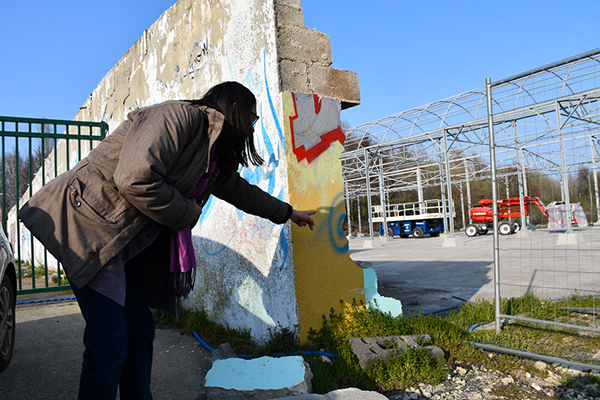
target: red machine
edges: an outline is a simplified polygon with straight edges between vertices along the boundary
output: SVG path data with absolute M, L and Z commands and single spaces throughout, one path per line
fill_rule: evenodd
M 485 199 L 479 201 L 479 206 L 471 209 L 470 214 L 473 223 L 466 227 L 465 232 L 467 236 L 472 237 L 478 235 L 485 235 L 493 226 L 493 215 L 492 200 Z M 503 199 L 497 201 L 499 222 L 498 229 L 499 233 L 506 235 L 516 232 L 522 227 L 518 221 L 509 222 L 508 218 L 517 217 L 521 217 L 520 204 L 520 197 Z M 547 219 L 548 213 L 545 206 L 538 197 L 525 196 L 523 199 L 525 216 L 529 215 L 529 208 L 531 203 L 536 204 Z

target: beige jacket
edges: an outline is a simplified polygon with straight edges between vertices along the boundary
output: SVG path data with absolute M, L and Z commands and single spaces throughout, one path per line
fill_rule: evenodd
M 224 116 L 215 110 L 183 101 L 171 101 L 130 112 L 126 120 L 71 170 L 62 174 L 45 185 L 19 211 L 18 216 L 32 233 L 62 264 L 70 280 L 78 287 L 86 285 L 106 263 L 119 253 L 142 229 L 150 219 L 174 230 L 184 230 L 194 222 L 194 201 L 186 198 L 196 187 L 201 177 L 208 169 L 211 145 L 217 140 L 223 125 Z M 291 206 L 277 199 L 241 178 L 237 172 L 216 170 L 201 197 L 195 200 L 202 205 L 211 193 L 246 212 L 266 218 L 275 223 L 285 223 L 291 215 Z

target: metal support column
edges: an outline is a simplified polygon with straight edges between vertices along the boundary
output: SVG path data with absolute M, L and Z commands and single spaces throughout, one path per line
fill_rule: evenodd
M 466 226 L 465 213 L 464 202 L 463 187 L 462 182 L 459 181 L 459 188 L 460 194 L 461 208 L 462 222 L 462 226 L 463 230 L 464 230 Z
M 590 144 L 592 164 L 592 173 L 594 181 L 594 188 L 596 208 L 597 214 L 596 218 L 596 222 L 600 221 L 600 204 L 598 180 L 597 174 L 596 159 L 596 152 L 593 139 L 590 133 Z M 592 215 L 589 216 L 592 218 Z
M 372 242 L 373 240 L 373 230 L 372 211 L 371 190 L 370 185 L 371 187 L 370 174 L 370 165 L 369 154 L 367 150 L 364 151 L 366 173 L 366 177 L 367 199 L 368 214 L 369 226 L 369 237 Z
M 446 180 L 447 198 L 447 209 L 448 227 L 448 232 L 450 237 L 455 237 L 454 230 L 454 218 L 453 211 L 454 209 L 452 192 L 451 177 L 448 145 L 447 138 L 447 130 L 444 129 L 443 134 L 444 152 Z M 446 207 L 446 204 L 443 205 Z
M 422 179 L 421 174 L 421 170 L 420 166 L 417 166 L 416 174 L 417 182 L 417 189 L 419 206 L 419 210 L 420 214 L 424 214 L 426 212 L 425 207 L 423 191 Z
M 522 229 L 527 229 L 529 226 L 525 212 L 524 197 L 524 193 L 522 173 L 521 162 L 521 150 L 518 138 L 518 133 L 517 126 L 515 122 L 512 123 L 515 141 L 516 151 L 517 172 L 518 184 L 518 190 L 520 210 L 520 221 Z
M 465 158 L 464 162 L 465 174 L 466 185 L 467 199 L 467 208 L 468 212 L 469 224 L 473 223 L 472 222 L 470 211 L 472 207 L 470 188 L 470 169 L 468 161 Z
M 387 205 L 386 201 L 384 183 L 383 163 L 383 159 L 381 156 L 379 159 L 379 178 L 380 200 L 380 204 L 382 208 L 383 224 L 383 237 L 387 238 L 389 237 L 388 233 L 387 214 Z
M 442 152 L 440 150 L 439 159 L 439 165 L 440 185 L 440 189 L 442 205 L 444 224 L 444 234 L 448 234 L 449 230 L 449 226 L 448 221 L 447 214 L 445 186 L 445 177 L 443 169 Z M 438 140 L 438 148 L 442 149 L 441 143 Z
M 352 235 L 351 228 L 351 213 L 350 202 L 349 197 L 348 186 L 347 182 L 344 182 L 344 186 L 346 205 L 347 214 L 346 216 L 347 224 L 348 237 L 349 239 Z
M 496 171 L 495 144 L 493 121 L 493 116 L 491 84 L 491 79 L 486 77 L 486 86 L 488 122 L 490 157 L 490 162 L 492 190 L 492 204 L 497 204 L 498 197 L 497 194 Z M 493 207 L 493 211 L 494 261 L 494 277 L 495 299 L 495 329 L 498 333 L 501 327 L 500 320 L 501 311 L 500 304 L 501 297 L 500 292 L 499 238 L 498 225 L 498 211 L 497 207 Z
M 565 154 L 563 132 L 562 130 L 563 126 L 561 120 L 561 113 L 560 115 L 561 108 L 560 103 L 558 100 L 556 103 L 556 109 L 557 127 L 559 138 L 560 149 L 561 157 L 561 173 L 563 185 L 562 184 L 563 194 L 563 200 L 565 204 L 565 219 L 567 227 L 566 228 L 566 233 L 569 234 L 573 232 L 572 225 L 572 214 L 570 200 L 568 173 L 566 165 L 566 158 Z
M 361 219 L 360 202 L 360 198 L 357 198 L 357 206 L 358 224 L 358 236 L 360 237 L 364 236 L 362 234 L 362 224 Z

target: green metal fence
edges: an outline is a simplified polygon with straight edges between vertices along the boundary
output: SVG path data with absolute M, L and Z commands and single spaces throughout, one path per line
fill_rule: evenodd
M 2 217 L 2 227 L 6 233 L 13 248 L 16 263 L 18 267 L 18 294 L 63 290 L 69 288 L 68 282 L 63 274 L 61 266 L 25 228 L 17 219 L 16 214 L 20 206 L 41 187 L 53 178 L 72 167 L 105 137 L 108 128 L 106 123 L 43 119 L 8 117 L 0 116 L 1 184 L 0 202 Z

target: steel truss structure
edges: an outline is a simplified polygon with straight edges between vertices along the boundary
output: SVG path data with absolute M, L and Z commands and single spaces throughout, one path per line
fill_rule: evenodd
M 531 171 L 539 171 L 560 178 L 563 190 L 563 201 L 569 201 L 568 178 L 581 166 L 589 166 L 593 172 L 596 209 L 600 211 L 596 164 L 600 148 L 598 139 L 600 119 L 600 48 L 583 54 L 492 83 L 488 81 L 486 87 L 466 92 L 455 96 L 354 127 L 346 132 L 345 152 L 341 156 L 346 189 L 347 206 L 350 211 L 350 200 L 366 197 L 371 210 L 371 191 L 375 190 L 383 206 L 390 193 L 437 186 L 452 208 L 452 185 L 466 189 L 468 210 L 471 204 L 469 182 L 479 179 L 491 179 L 492 163 L 500 179 L 518 179 L 520 197 L 527 195 L 527 174 Z M 490 151 L 490 125 L 495 143 L 494 161 Z M 453 235 L 454 227 L 453 218 L 447 218 L 447 233 Z M 369 234 L 373 237 L 372 222 Z

